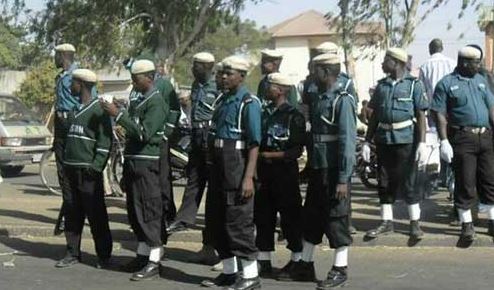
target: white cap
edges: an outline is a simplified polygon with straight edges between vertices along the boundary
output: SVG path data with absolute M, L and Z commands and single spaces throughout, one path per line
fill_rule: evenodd
M 274 84 L 284 86 L 289 86 L 293 85 L 293 83 L 289 77 L 286 75 L 278 72 L 276 73 L 272 73 L 268 75 L 268 82 Z
M 211 63 L 215 62 L 215 58 L 211 53 L 207 52 L 199 52 L 193 56 L 193 61 L 198 62 L 207 63 Z
M 340 58 L 337 54 L 329 53 L 324 53 L 326 54 L 322 54 L 315 57 L 312 61 L 315 64 L 340 64 L 341 62 Z
M 76 51 L 74 46 L 73 45 L 68 43 L 65 43 L 63 44 L 58 45 L 55 47 L 55 51 L 60 52 L 74 52 Z
M 386 51 L 386 55 L 388 55 L 393 58 L 401 61 L 405 63 L 409 62 L 408 61 L 408 53 L 403 49 L 395 47 L 391 48 L 390 48 Z
M 261 52 L 262 56 L 266 56 L 272 58 L 280 59 L 283 58 L 283 55 L 281 51 L 273 49 L 262 49 Z
M 92 71 L 88 69 L 77 69 L 72 72 L 72 77 L 80 80 L 85 82 L 89 82 L 93 83 L 97 82 L 97 78 L 96 74 Z
M 217 62 L 215 65 L 215 70 L 218 71 L 222 71 L 224 66 L 223 62 L 221 61 L 222 62 Z
M 226 58 L 222 61 L 224 69 L 228 69 L 228 68 L 240 71 L 248 72 L 250 66 L 248 61 L 245 58 L 234 55 Z
M 337 54 L 338 52 L 339 46 L 332 42 L 325 42 L 316 47 L 316 50 L 321 53 L 328 53 Z
M 156 69 L 154 64 L 152 61 L 143 59 L 144 60 L 137 60 L 132 64 L 131 69 L 131 74 L 140 74 L 155 71 Z
M 481 51 L 478 49 L 474 47 L 470 46 L 465 46 L 459 50 L 458 55 L 460 57 L 470 59 L 481 59 Z

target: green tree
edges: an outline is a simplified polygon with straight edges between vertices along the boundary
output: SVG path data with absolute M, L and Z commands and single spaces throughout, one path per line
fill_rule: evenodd
M 23 51 L 20 43 L 24 35 L 24 33 L 21 28 L 13 25 L 9 24 L 9 20 L 2 17 L 0 17 L 0 67 L 3 68 L 15 69 L 21 66 L 22 62 L 22 55 Z

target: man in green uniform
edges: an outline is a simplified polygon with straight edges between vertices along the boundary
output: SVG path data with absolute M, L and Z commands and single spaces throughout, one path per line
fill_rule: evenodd
M 278 211 L 281 217 L 281 228 L 288 242 L 287 248 L 292 252 L 290 261 L 281 271 L 280 278 L 290 274 L 294 266 L 301 258 L 302 244 L 301 220 L 302 202 L 299 185 L 299 177 L 297 160 L 302 153 L 305 134 L 305 121 L 303 115 L 287 101 L 287 96 L 293 85 L 288 76 L 278 73 L 268 74 L 269 85 L 266 97 L 270 102 L 268 106 L 264 108 L 262 119 L 262 139 L 260 147 L 258 170 L 258 176 L 261 187 L 255 197 L 255 211 L 254 215 L 257 233 L 256 238 L 256 244 L 259 249 L 258 261 L 261 267 L 260 276 L 272 276 L 271 253 L 274 249 L 274 235 Z
M 254 178 L 259 146 L 261 139 L 261 108 L 259 100 L 250 94 L 243 84 L 250 64 L 241 57 L 233 56 L 223 60 L 223 85 L 227 91 L 216 104 L 215 111 L 212 118 L 213 142 L 214 150 L 212 158 L 211 173 L 208 191 L 208 201 L 206 205 L 206 214 L 214 245 L 223 264 L 223 273 L 212 281 L 204 281 L 203 286 L 226 286 L 230 289 L 241 290 L 256 289 L 261 287 L 257 266 L 257 249 L 255 245 L 255 227 L 253 218 L 254 204 Z M 237 280 L 237 257 L 241 259 L 243 270 L 242 277 Z
M 382 66 L 383 70 L 388 76 L 379 81 L 367 107 L 372 111 L 369 121 L 366 141 L 362 148 L 362 154 L 364 161 L 370 161 L 370 148 L 369 143 L 375 142 L 377 152 L 379 176 L 378 192 L 381 206 L 381 218 L 382 222 L 378 227 L 367 232 L 366 237 L 375 238 L 383 234 L 387 234 L 393 231 L 393 204 L 397 196 L 404 196 L 405 201 L 408 205 L 408 210 L 410 221 L 410 229 L 409 233 L 412 240 L 422 239 L 423 233 L 419 226 L 421 196 L 415 189 L 415 179 L 417 167 L 425 165 L 427 161 L 427 150 L 425 142 L 425 132 L 426 128 L 425 113 L 428 108 L 428 101 L 423 84 L 416 78 L 410 75 L 406 69 L 406 64 L 408 57 L 407 52 L 399 48 L 390 48 L 386 53 Z
M 313 59 L 314 73 L 318 88 L 319 95 L 312 104 L 310 118 L 312 126 L 310 136 L 309 162 L 311 170 L 303 214 L 303 248 L 301 260 L 296 266 L 290 278 L 301 281 L 315 281 L 315 275 L 313 257 L 315 245 L 321 243 L 323 235 L 327 236 L 331 248 L 335 249 L 334 263 L 325 280 L 318 282 L 317 289 L 326 289 L 342 285 L 347 280 L 348 248 L 352 242 L 349 229 L 350 201 L 349 187 L 355 160 L 356 132 L 356 100 L 346 89 L 340 78 L 340 58 L 333 54 L 322 54 Z
M 266 99 L 269 87 L 269 83 L 267 78 L 269 74 L 279 72 L 280 67 L 283 57 L 282 53 L 279 50 L 265 49 L 261 51 L 261 71 L 264 76 L 261 80 L 258 86 L 257 97 L 260 99 L 264 107 L 270 101 Z M 288 103 L 297 108 L 298 106 L 298 95 L 296 87 L 292 85 L 289 92 L 287 96 Z
M 160 174 L 159 162 L 160 158 L 160 147 L 163 141 L 163 130 L 167 116 L 165 110 L 165 103 L 159 91 L 154 87 L 155 69 L 154 63 L 148 60 L 138 60 L 132 64 L 131 71 L 134 89 L 141 94 L 130 105 L 128 110 L 120 110 L 112 103 L 102 102 L 102 106 L 110 116 L 114 117 L 117 124 L 122 126 L 126 132 L 126 140 L 123 184 L 127 195 L 127 208 L 129 221 L 138 241 L 137 257 L 124 268 L 130 271 L 137 271 L 131 276 L 131 280 L 136 281 L 144 280 L 159 276 L 160 260 L 163 254 L 162 241 L 162 214 L 163 209 L 159 178 Z
M 440 150 L 441 158 L 449 163 L 453 162 L 455 178 L 455 190 L 454 195 L 455 203 L 462 226 L 460 238 L 466 242 L 473 242 L 475 235 L 475 231 L 473 226 L 471 209 L 475 204 L 477 197 L 480 202 L 479 209 L 486 212 L 488 217 L 488 234 L 494 238 L 494 153 L 492 135 L 492 126 L 494 122 L 494 98 L 486 80 L 479 72 L 482 55 L 480 50 L 472 46 L 466 46 L 458 52 L 458 64 L 454 72 L 441 79 L 435 87 L 431 109 L 434 113 L 438 126 L 438 133 L 441 140 Z
M 102 172 L 106 165 L 110 151 L 112 134 L 111 119 L 106 115 L 98 104 L 98 100 L 92 98 L 92 90 L 97 80 L 96 73 L 86 69 L 77 69 L 72 72 L 71 95 L 80 99 L 81 104 L 68 114 L 68 133 L 65 140 L 65 147 L 63 159 L 65 173 L 70 189 L 63 192 L 65 224 L 65 235 L 67 243 L 67 254 L 63 259 L 57 262 L 56 267 L 67 267 L 79 262 L 81 258 L 80 245 L 84 221 L 87 216 L 95 244 L 99 268 L 108 266 L 112 248 L 112 240 L 104 198 L 103 179 Z

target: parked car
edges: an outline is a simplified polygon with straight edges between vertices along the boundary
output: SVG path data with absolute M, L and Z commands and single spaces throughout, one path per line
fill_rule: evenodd
M 13 96 L 4 94 L 0 96 L 0 170 L 3 176 L 14 176 L 19 174 L 23 169 L 25 165 L 27 165 L 40 162 L 42 154 L 51 148 L 52 144 L 52 135 L 47 128 L 32 111 L 27 108 L 20 100 Z

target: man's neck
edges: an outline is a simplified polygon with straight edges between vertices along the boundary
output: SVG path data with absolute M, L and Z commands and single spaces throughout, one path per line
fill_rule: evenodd
M 278 97 L 274 100 L 273 101 L 275 105 L 276 109 L 277 108 L 281 107 L 285 102 L 286 104 L 286 97 L 284 96 L 280 96 Z
M 68 61 L 64 61 L 63 66 L 63 70 L 67 71 L 72 65 L 73 62 Z
M 403 79 L 406 74 L 406 70 L 404 68 L 403 70 L 399 69 L 394 72 L 390 74 L 390 77 L 395 80 L 398 80 Z
M 87 91 L 82 91 L 81 94 L 81 103 L 84 105 L 86 105 L 91 102 L 92 99 L 91 92 Z

